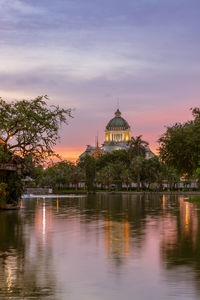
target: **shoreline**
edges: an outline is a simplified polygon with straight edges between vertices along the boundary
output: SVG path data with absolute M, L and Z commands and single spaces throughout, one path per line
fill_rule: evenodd
M 198 192 L 129 192 L 123 191 L 101 192 L 100 193 L 99 191 L 95 193 L 116 194 L 124 194 L 129 195 L 127 194 L 134 195 L 149 195 L 147 194 L 154 195 L 192 195 L 190 196 L 195 195 L 199 195 L 200 197 L 200 191 Z
M 0 204 L 0 211 L 17 210 L 21 209 L 20 208 L 20 205 L 18 204 L 19 205 L 6 204 L 1 206 Z
M 176 191 L 169 192 L 171 191 L 165 192 L 167 191 L 159 192 L 155 192 L 143 191 L 139 192 L 135 191 L 98 191 L 94 192 L 80 191 L 74 191 L 70 190 L 69 192 L 67 191 L 59 191 L 61 192 L 55 191 L 55 193 L 49 194 L 39 194 L 41 195 L 35 194 L 31 194 L 35 197 L 39 196 L 38 197 L 47 195 L 50 199 L 51 195 L 54 197 L 56 196 L 73 195 L 79 195 L 98 194 L 109 194 L 113 195 L 117 194 L 136 195 L 183 195 L 200 196 L 200 191 L 189 192 L 174 192 Z

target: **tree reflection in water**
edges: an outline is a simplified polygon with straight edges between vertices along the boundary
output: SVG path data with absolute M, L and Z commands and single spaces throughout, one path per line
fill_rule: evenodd
M 51 248 L 47 246 L 47 251 L 44 252 L 40 251 L 41 243 L 35 243 L 36 236 L 37 234 L 32 225 L 32 218 L 36 218 L 38 223 L 41 221 L 41 227 L 42 225 L 42 219 L 39 221 L 35 214 L 33 212 L 37 212 L 39 217 L 43 218 L 40 212 L 43 208 L 42 206 L 31 213 L 27 219 L 24 215 L 23 210 L 19 211 L 15 211 L 1 212 L 0 215 L 0 288 L 0 299 L 24 299 L 32 297 L 35 299 L 41 299 L 42 296 L 48 297 L 54 294 L 54 279 L 52 269 L 50 273 L 49 269 L 51 258 Z M 38 279 L 38 272 L 45 272 L 45 281 L 41 282 L 41 277 Z
M 97 287 L 100 274 L 105 277 L 107 281 L 112 280 L 112 276 L 106 277 L 107 271 L 117 274 L 127 272 L 134 284 L 133 276 L 144 276 L 144 271 L 154 276 L 155 266 L 160 269 L 160 276 L 164 276 L 168 284 L 180 281 L 190 285 L 194 289 L 195 282 L 197 287 L 196 291 L 199 293 L 200 271 L 200 241 L 199 214 L 198 205 L 184 202 L 184 197 L 156 195 L 135 196 L 128 194 L 119 195 L 97 194 L 83 198 L 49 199 L 32 199 L 23 201 L 21 211 L 15 212 L 0 212 L 0 298 L 8 299 L 12 297 L 36 299 L 64 299 L 60 296 L 63 292 L 65 296 L 69 291 L 68 284 L 74 294 L 73 282 L 77 282 L 81 293 L 82 284 L 87 276 L 92 280 L 97 276 Z M 131 266 L 136 265 L 143 272 L 135 274 Z M 90 274 L 90 267 L 95 273 Z M 95 262 L 94 271 L 91 266 Z
M 180 281 L 187 280 L 193 285 L 196 281 L 196 286 L 200 294 L 200 288 L 199 284 L 200 278 L 200 229 L 199 225 L 200 215 L 199 205 L 197 204 L 189 203 L 184 201 L 184 197 L 179 197 L 178 203 L 179 207 L 175 215 L 171 215 L 167 218 L 171 220 L 166 227 L 167 228 L 163 228 L 163 238 L 161 244 L 161 256 L 163 264 L 167 271 L 166 275 L 168 278 L 168 280 L 172 280 L 176 277 L 177 281 L 180 275 Z

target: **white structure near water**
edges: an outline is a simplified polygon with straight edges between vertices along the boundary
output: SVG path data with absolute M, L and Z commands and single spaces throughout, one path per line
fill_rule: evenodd
M 129 142 L 131 138 L 131 128 L 129 124 L 122 116 L 122 115 L 118 108 L 116 112 L 115 111 L 115 116 L 110 120 L 106 126 L 105 131 L 105 140 L 103 144 L 99 147 L 98 143 L 98 139 L 95 146 L 87 145 L 87 147 L 85 151 L 80 155 L 79 160 L 83 157 L 88 154 L 90 155 L 97 156 L 100 154 L 111 152 L 118 150 L 128 150 L 129 146 Z M 148 159 L 155 156 L 155 154 L 151 151 L 149 147 L 147 145 L 146 150 L 146 158 Z

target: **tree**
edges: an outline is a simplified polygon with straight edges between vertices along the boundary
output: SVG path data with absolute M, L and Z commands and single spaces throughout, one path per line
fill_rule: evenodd
M 14 155 L 18 155 L 23 158 L 30 157 L 34 162 L 38 163 L 55 154 L 53 148 L 59 138 L 59 133 L 58 135 L 59 128 L 62 123 L 67 123 L 67 117 L 71 117 L 71 109 L 63 109 L 58 106 L 53 105 L 49 106 L 47 104 L 48 96 L 40 96 L 32 100 L 24 100 L 8 103 L 1 98 L 0 99 L 0 138 L 4 153 L 7 154 L 10 150 Z
M 102 170 L 98 171 L 97 170 L 96 177 L 96 181 L 97 185 L 100 185 L 100 188 L 101 190 L 104 184 L 104 175 L 102 171 Z
M 149 159 L 145 159 L 143 165 L 143 169 L 141 177 L 141 182 L 147 184 L 147 189 L 149 189 L 151 183 L 159 182 L 160 178 L 161 164 L 157 156 L 156 156 Z
M 97 170 L 99 170 L 103 169 L 106 165 L 110 164 L 114 164 L 123 163 L 127 168 L 129 165 L 129 163 L 128 154 L 126 150 L 117 150 L 115 151 L 106 153 L 99 157 L 96 161 L 96 166 Z
M 166 178 L 168 185 L 169 183 L 169 188 L 170 190 L 174 190 L 176 185 L 180 180 L 180 173 L 179 175 L 177 171 L 174 167 L 166 165 L 165 166 L 165 180 Z
M 90 192 L 94 191 L 95 187 L 94 186 L 95 177 L 96 173 L 96 163 L 95 158 L 89 155 L 86 155 L 82 160 L 80 164 L 84 169 L 85 172 L 86 184 L 88 191 L 89 192 Z
M 163 162 L 177 169 L 180 174 L 187 174 L 192 175 L 197 169 L 200 158 L 200 109 L 197 108 L 192 109 L 192 114 L 194 119 L 181 124 L 182 123 L 177 123 L 171 127 L 167 127 L 166 132 L 160 137 L 159 141 L 160 145 L 159 150 L 160 157 Z
M 144 158 L 140 156 L 135 156 L 137 157 L 134 157 L 131 163 L 131 166 L 133 169 L 137 179 L 137 190 L 139 193 L 140 189 L 140 180 L 143 167 L 144 159 Z
M 40 168 L 38 166 L 36 169 L 35 176 L 33 177 L 38 185 L 41 186 L 49 186 L 53 188 L 54 189 L 59 189 L 68 188 L 70 181 L 71 183 L 71 178 L 72 170 L 77 167 L 75 166 L 70 162 L 66 161 L 60 161 L 62 162 L 55 163 L 46 169 L 41 172 L 41 170 L 37 170 Z
M 129 186 L 132 182 L 133 181 L 132 179 L 132 175 L 130 171 L 130 169 L 124 169 L 122 173 L 121 172 L 121 177 L 122 183 L 123 183 L 126 185 L 127 189 L 128 192 Z
M 135 137 L 131 137 L 131 139 L 129 143 L 129 156 L 130 160 L 135 157 L 142 156 L 140 157 L 145 157 L 146 153 L 146 147 L 148 146 L 148 142 L 142 140 L 142 135 Z
M 7 186 L 8 185 L 4 183 L 0 183 L 0 205 L 2 205 L 6 204 L 7 192 L 6 193 Z
M 196 170 L 196 174 L 198 182 L 198 185 L 200 189 L 200 168 L 199 166 Z
M 71 185 L 75 185 L 76 192 L 78 190 L 78 186 L 79 182 L 83 179 L 83 173 L 80 167 L 78 166 L 73 166 L 71 169 L 69 176 L 69 181 L 73 184 Z
M 47 96 L 40 96 L 31 100 L 22 100 L 8 103 L 1 98 L 0 99 L 0 163 L 4 164 L 3 168 L 4 180 L 7 185 L 7 203 L 17 202 L 22 192 L 22 188 L 21 175 L 27 175 L 34 167 L 36 165 L 43 162 L 48 158 L 56 155 L 53 149 L 59 137 L 59 128 L 62 123 L 67 123 L 67 117 L 71 117 L 71 109 L 62 109 L 55 105 L 47 106 Z M 8 164 L 12 164 L 13 170 L 9 172 Z
M 101 176 L 103 179 L 103 183 L 106 187 L 107 185 L 107 189 L 110 190 L 110 185 L 112 184 L 113 180 L 113 170 L 111 166 L 109 165 L 107 166 L 106 166 L 99 172 L 101 172 Z

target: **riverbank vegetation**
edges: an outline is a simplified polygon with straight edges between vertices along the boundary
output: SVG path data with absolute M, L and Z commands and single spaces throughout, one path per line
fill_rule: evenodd
M 7 102 L 0 98 L 0 184 L 1 182 L 0 189 L 1 201 L 8 203 L 16 203 L 20 197 L 22 192 L 23 186 L 22 178 L 31 173 L 36 166 L 45 163 L 50 158 L 57 156 L 53 149 L 59 137 L 59 128 L 62 123 L 67 123 L 67 117 L 71 117 L 71 109 L 62 109 L 54 105 L 48 106 L 47 100 L 48 100 L 47 96 L 40 96 L 31 100 L 24 100 L 11 102 Z
M 199 202 L 200 204 L 200 196 L 199 195 L 194 197 L 186 199 L 184 200 L 187 202 L 197 202 L 198 203 Z
M 144 157 L 137 157 L 130 160 L 130 154 L 124 150 L 119 150 L 114 152 L 105 154 L 95 160 L 92 156 L 87 156 L 76 165 L 66 161 L 59 162 L 52 165 L 45 169 L 40 167 L 36 168 L 32 174 L 34 182 L 30 181 L 30 186 L 51 187 L 56 193 L 71 192 L 79 192 L 83 193 L 86 190 L 90 192 L 99 191 L 149 191 L 155 192 L 156 191 L 187 191 L 194 178 L 187 177 L 182 183 L 182 188 L 178 187 L 178 183 L 180 182 L 180 176 L 174 168 L 161 162 L 157 156 L 146 160 Z
M 58 133 L 60 124 L 67 123 L 67 117 L 71 117 L 71 109 L 61 109 L 57 106 L 47 106 L 47 96 L 42 96 L 35 99 L 8 103 L 1 99 L 0 104 L 0 176 L 1 180 L 0 191 L 1 202 L 11 203 L 18 200 L 22 192 L 23 183 L 27 187 L 48 187 L 59 193 L 66 191 L 84 192 L 107 191 L 167 191 L 197 189 L 196 185 L 191 188 L 191 184 L 200 181 L 200 110 L 196 108 L 192 110 L 193 120 L 167 127 L 166 132 L 159 138 L 159 155 L 147 159 L 145 154 L 149 143 L 142 139 L 142 135 L 130 139 L 128 150 L 119 150 L 93 157 L 92 155 L 85 155 L 75 164 L 71 162 L 61 160 L 55 163 L 51 161 L 47 164 L 48 159 L 57 156 L 53 149 L 59 137 Z M 26 179 L 27 175 L 31 180 Z
M 176 169 L 179 174 L 184 175 L 191 176 L 195 176 L 200 180 L 200 109 L 195 107 L 192 111 L 193 120 L 188 121 L 183 123 L 177 123 L 171 127 L 167 127 L 166 132 L 160 137 L 159 142 L 160 145 L 159 150 L 159 156 L 162 162 L 169 166 L 171 166 Z
M 171 127 L 167 127 L 166 131 L 159 140 L 159 155 L 146 160 L 146 148 L 149 144 L 141 138 L 143 136 L 133 137 L 129 143 L 129 150 L 118 150 L 111 153 L 106 153 L 96 158 L 87 155 L 75 164 L 65 161 L 54 164 L 45 170 L 39 175 L 34 177 L 36 184 L 43 186 L 50 186 L 55 190 L 59 191 L 73 188 L 76 192 L 79 189 L 86 189 L 90 192 L 97 190 L 103 190 L 112 191 L 110 190 L 127 191 L 133 190 L 142 191 L 172 191 L 176 190 L 187 191 L 197 190 L 197 181 L 200 181 L 200 112 L 198 108 L 192 110 L 193 120 L 182 123 L 177 123 Z M 190 186 L 193 182 L 193 187 Z

